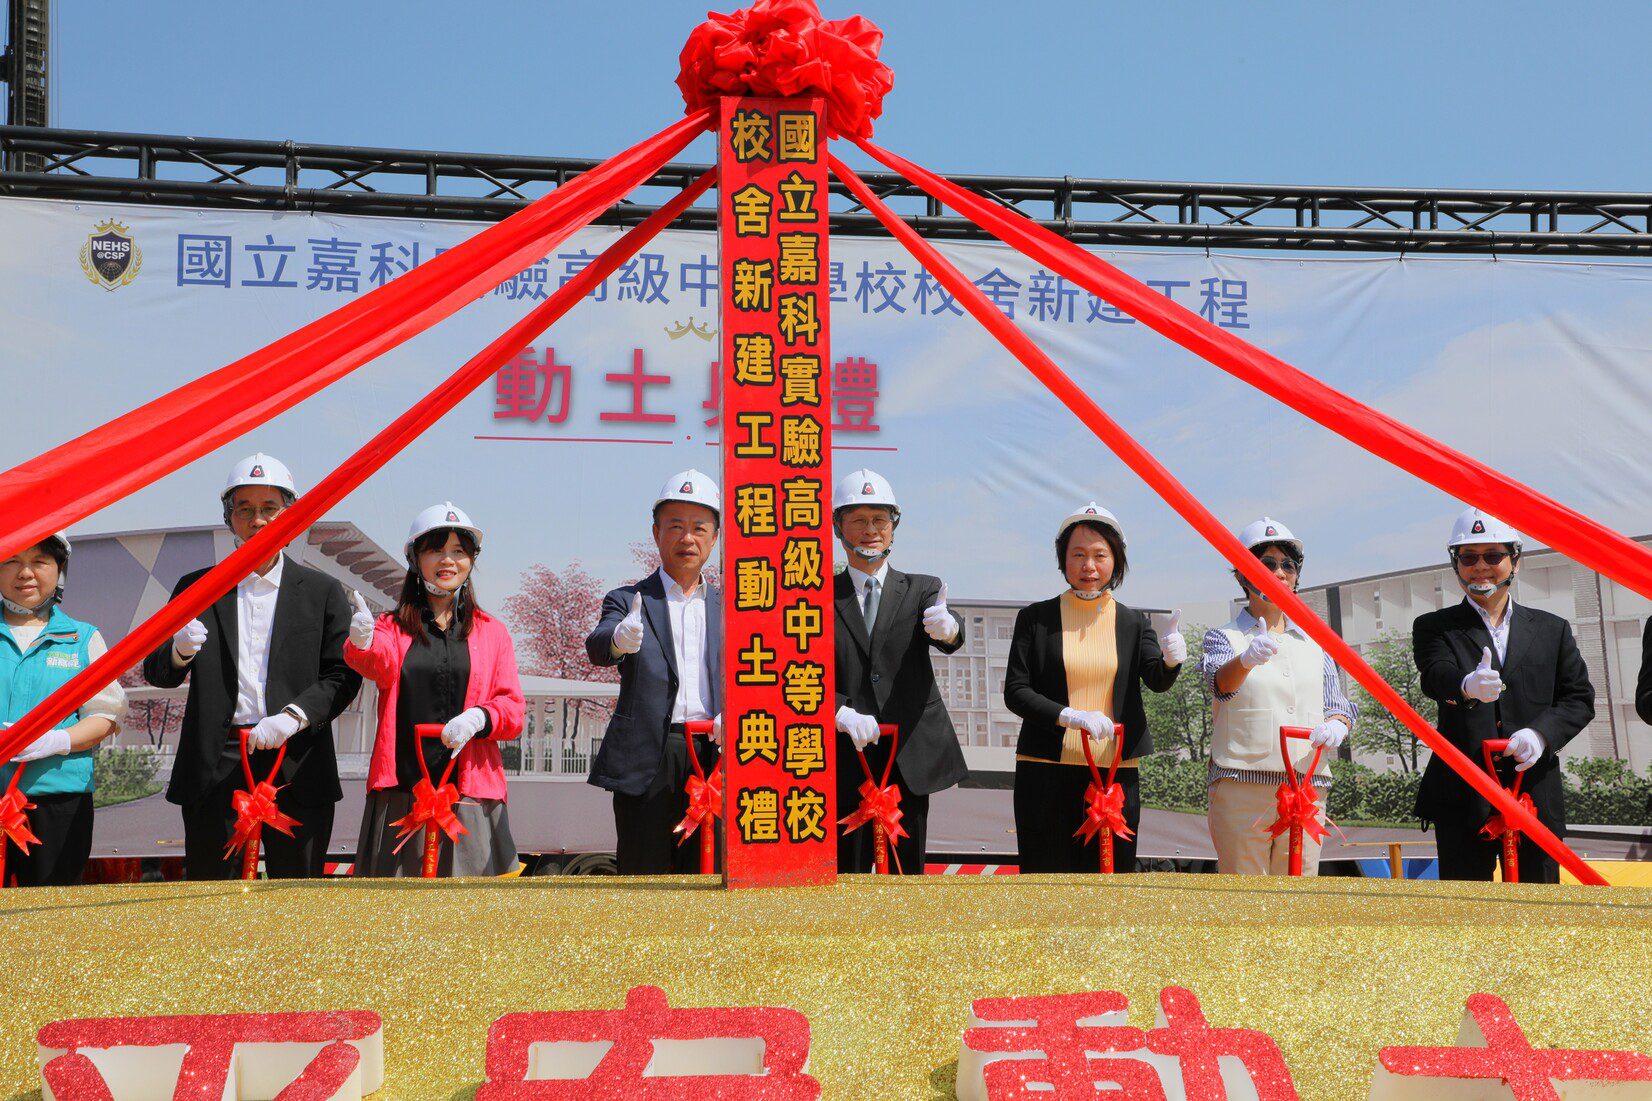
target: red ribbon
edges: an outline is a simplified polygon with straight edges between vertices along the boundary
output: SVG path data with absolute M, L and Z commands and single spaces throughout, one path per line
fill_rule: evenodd
M 1501 811 L 1492 815 L 1480 829 L 1485 838 L 1496 840 L 1501 839 L 1505 833 L 1519 833 L 1518 827 L 1509 824 Z M 1536 815 L 1535 806 L 1529 793 L 1519 793 L 1517 797 L 1518 804 L 1529 813 Z
M 240 853 L 258 834 L 262 826 L 266 825 L 292 837 L 292 827 L 299 824 L 297 820 L 279 810 L 276 803 L 277 787 L 269 781 L 259 782 L 251 791 L 236 791 L 232 797 L 232 804 L 238 817 L 231 839 L 225 850 L 226 856 Z
M 35 804 L 29 803 L 19 788 L 19 780 L 25 766 L 19 763 L 15 769 L 10 783 L 4 795 L 0 795 L 0 846 L 7 840 L 16 845 L 26 855 L 30 844 L 40 844 L 40 839 L 32 832 L 26 814 L 28 810 L 35 809 Z
M 857 790 L 861 797 L 861 802 L 855 811 L 841 819 L 839 824 L 845 827 L 844 832 L 850 832 L 874 820 L 883 826 L 887 838 L 892 845 L 896 839 L 908 835 L 900 823 L 904 813 L 900 806 L 901 794 L 897 784 L 880 786 L 871 780 L 864 780 Z
M 1317 842 L 1321 842 L 1330 835 L 1318 818 L 1319 805 L 1317 790 L 1305 779 L 1299 788 L 1283 782 L 1276 791 L 1276 806 L 1279 817 L 1268 828 L 1270 838 L 1275 838 L 1288 831 L 1294 826 L 1300 826 L 1305 837 L 1310 837 Z
M 1134 836 L 1133 831 L 1128 827 L 1124 813 L 1125 791 L 1121 784 L 1114 782 L 1099 786 L 1093 782 L 1087 786 L 1085 794 L 1086 818 L 1074 835 L 1085 842 L 1098 835 L 1104 827 L 1112 834 L 1128 839 Z
M 893 70 L 876 59 L 884 37 L 881 29 L 863 17 L 824 21 L 813 0 L 758 0 L 749 7 L 730 14 L 708 13 L 708 19 L 691 33 L 680 55 L 678 81 L 688 114 L 713 106 L 725 95 L 782 98 L 820 96 L 827 100 L 827 133 L 871 137 L 873 120 L 882 114 L 882 99 L 893 88 Z
M 412 807 L 407 815 L 391 823 L 392 827 L 401 827 L 393 853 L 399 853 L 410 837 L 418 833 L 426 826 L 433 823 L 455 843 L 461 835 L 468 834 L 468 830 L 459 822 L 453 809 L 461 796 L 455 783 L 445 782 L 438 786 L 426 776 L 415 782 L 412 789 Z
M 674 832 L 681 834 L 678 844 L 682 844 L 703 825 L 709 826 L 722 814 L 723 798 L 720 770 L 714 770 L 708 779 L 695 774 L 688 778 L 685 789 L 688 799 L 688 808 L 684 818 L 674 828 Z

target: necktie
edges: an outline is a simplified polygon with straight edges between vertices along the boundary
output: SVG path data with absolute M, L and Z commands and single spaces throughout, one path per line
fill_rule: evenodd
M 879 603 L 878 588 L 879 590 L 879 581 L 874 577 L 868 579 L 864 593 L 863 608 L 863 613 L 869 637 L 873 630 L 876 620 Z

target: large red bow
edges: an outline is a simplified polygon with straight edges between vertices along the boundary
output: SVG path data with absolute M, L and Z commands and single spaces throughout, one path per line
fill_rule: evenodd
M 1099 834 L 1104 827 L 1112 834 L 1129 839 L 1135 835 L 1127 824 L 1124 812 L 1125 791 L 1121 784 L 1112 783 L 1099 786 L 1093 782 L 1087 786 L 1085 794 L 1086 818 L 1074 835 L 1085 842 Z
M 883 827 L 888 842 L 892 846 L 897 839 L 908 835 L 900 823 L 904 813 L 900 807 L 901 792 L 894 783 L 881 787 L 869 779 L 862 782 L 858 789 L 862 801 L 855 811 L 841 819 L 839 824 L 845 827 L 845 834 L 874 820 Z
M 35 809 L 35 805 L 28 802 L 14 782 L 0 797 L 0 847 L 8 840 L 26 854 L 30 844 L 38 844 L 41 840 L 32 832 L 26 814 L 28 810 Z M 20 775 L 24 766 L 18 765 L 16 775 Z
M 708 778 L 704 779 L 697 775 L 690 776 L 685 788 L 688 799 L 688 808 L 684 818 L 673 829 L 680 834 L 679 845 L 691 837 L 702 824 L 709 826 L 722 812 L 722 800 L 721 773 L 718 769 Z
M 412 807 L 407 815 L 391 823 L 392 827 L 399 827 L 398 843 L 392 852 L 399 853 L 407 840 L 432 822 L 455 843 L 461 835 L 468 835 L 468 830 L 459 822 L 453 809 L 460 797 L 457 787 L 453 782 L 445 782 L 438 787 L 427 777 L 422 777 L 412 787 Z
M 745 96 L 784 98 L 818 95 L 827 99 L 827 132 L 871 137 L 873 120 L 881 114 L 883 97 L 893 88 L 893 71 L 876 59 L 884 37 L 880 27 L 859 16 L 841 20 L 823 20 L 814 0 L 760 0 L 732 14 L 708 13 L 708 19 L 691 33 L 680 55 L 679 85 L 689 114 L 716 103 L 721 96 Z
M 1481 832 L 1486 838 L 1494 840 L 1501 839 L 1506 832 L 1519 833 L 1518 827 L 1510 826 L 1501 812 L 1496 812 L 1490 817 L 1481 828 Z M 1520 806 L 1535 817 L 1536 811 L 1533 801 L 1529 793 L 1518 793 L 1517 800 Z
M 1276 838 L 1296 826 L 1300 826 L 1305 837 L 1310 837 L 1317 842 L 1321 842 L 1330 835 L 1320 821 L 1318 815 L 1319 807 L 1317 790 L 1305 780 L 1299 788 L 1283 782 L 1276 792 L 1276 805 L 1279 817 L 1268 827 L 1270 837 Z
M 231 801 L 237 817 L 233 833 L 224 853 L 228 856 L 241 852 L 255 837 L 265 824 L 291 837 L 292 827 L 299 824 L 297 820 L 279 810 L 276 803 L 277 787 L 267 780 L 257 784 L 252 791 L 235 791 Z

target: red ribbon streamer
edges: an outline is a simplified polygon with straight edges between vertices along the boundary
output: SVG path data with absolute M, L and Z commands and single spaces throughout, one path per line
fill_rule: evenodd
M 704 824 L 709 828 L 723 812 L 723 795 L 720 769 L 715 769 L 709 777 L 694 775 L 688 778 L 685 788 L 688 799 L 688 806 L 686 815 L 674 828 L 674 832 L 679 833 L 679 845 L 686 841 Z
M 1529 814 L 1418 714 L 1363 658 L 1269 571 L 1157 459 L 1128 434 L 926 240 L 890 210 L 868 187 L 835 156 L 828 156 L 831 169 L 870 213 L 1011 353 L 1217 551 L 1303 630 L 1442 760 L 1492 804 L 1510 814 L 1520 829 L 1584 883 L 1606 887 L 1606 879 L 1582 860 L 1534 816 Z M 1043 241 L 1006 216 L 989 217 L 977 204 L 951 198 L 962 189 L 860 141 L 861 146 L 886 164 L 896 160 L 915 183 L 980 225 L 1033 256 L 1032 245 Z M 1041 250 L 1047 254 L 1075 251 L 1092 260 L 1077 247 L 1053 237 L 1056 245 Z M 1009 225 L 1004 233 L 992 227 Z
M 893 71 L 876 59 L 884 36 L 879 27 L 862 17 L 824 21 L 813 0 L 759 0 L 749 7 L 730 14 L 708 13 L 708 19 L 692 32 L 680 54 L 678 84 L 690 114 L 712 107 L 724 96 L 779 98 L 821 96 L 827 100 L 827 133 L 869 137 L 882 109 L 882 98 L 893 88 Z
M 1104 828 L 1114 835 L 1129 839 L 1135 835 L 1128 826 L 1124 813 L 1125 792 L 1121 784 L 1108 783 L 1099 787 L 1093 782 L 1087 786 L 1085 794 L 1086 816 L 1075 836 L 1086 842 L 1091 838 L 1099 835 Z
M 412 789 L 412 807 L 407 815 L 391 823 L 392 827 L 401 827 L 393 853 L 399 853 L 409 838 L 420 832 L 427 825 L 434 824 L 455 843 L 461 835 L 468 835 L 468 830 L 459 822 L 453 809 L 461 797 L 456 785 L 448 781 L 446 774 L 438 787 L 427 775 L 416 781 Z M 452 762 L 447 773 L 451 774 Z
M 200 579 L 10 727 L 0 731 L 0 760 L 8 759 L 78 707 L 235 586 L 253 570 L 301 534 L 436 421 L 451 410 L 625 263 L 714 183 L 717 175 L 712 169 L 620 239 L 419 402 L 385 428 L 312 489 Z
M 524 269 L 642 184 L 712 123 L 709 111 L 683 120 L 608 160 L 503 221 L 369 293 L 269 345 L 0 475 L 0 516 L 7 518 L 0 540 L 0 561 L 251 430 L 467 305 L 511 275 Z
M 862 138 L 855 143 L 869 155 L 980 227 L 1052 271 L 1067 278 L 1214 365 L 1364 449 L 1465 502 L 1480 507 L 1561 553 L 1652 598 L 1652 551 L 1527 486 L 1338 391 L 1203 318 L 1076 245 L 1012 211 L 980 197 Z

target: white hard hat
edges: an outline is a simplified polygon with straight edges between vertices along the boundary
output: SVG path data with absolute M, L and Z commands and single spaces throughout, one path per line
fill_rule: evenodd
M 429 532 L 444 529 L 455 529 L 468 531 L 474 536 L 479 553 L 483 540 L 483 530 L 471 522 L 469 516 L 450 501 L 423 509 L 413 521 L 404 548 L 406 555 L 411 558 L 414 546 L 418 539 Z
M 1469 508 L 1460 514 L 1454 523 L 1447 550 L 1470 544 L 1509 544 L 1517 553 L 1521 548 L 1521 539 L 1519 534 L 1505 523 L 1476 508 Z
M 895 519 L 899 519 L 900 509 L 892 487 L 886 479 L 870 469 L 862 468 L 849 472 L 839 478 L 833 502 L 834 513 L 842 509 L 866 505 L 886 507 L 890 509 Z
M 256 453 L 234 464 L 221 497 L 226 503 L 235 489 L 246 486 L 271 486 L 284 490 L 290 497 L 297 497 L 297 492 L 291 473 L 283 463 L 263 453 Z
M 1062 520 L 1057 537 L 1058 541 L 1075 524 L 1086 521 L 1097 523 L 1109 529 L 1118 537 L 1121 548 L 1127 547 L 1126 539 L 1119 521 L 1110 511 L 1092 501 Z
M 1238 535 L 1239 540 L 1249 551 L 1268 544 L 1282 544 L 1293 549 L 1297 558 L 1302 559 L 1304 555 L 1303 543 L 1283 524 L 1265 516 L 1243 528 Z
M 704 506 L 720 516 L 721 508 L 721 499 L 719 486 L 710 476 L 696 469 L 691 468 L 672 475 L 662 486 L 654 504 L 656 512 L 660 505 L 673 501 L 680 501 Z

